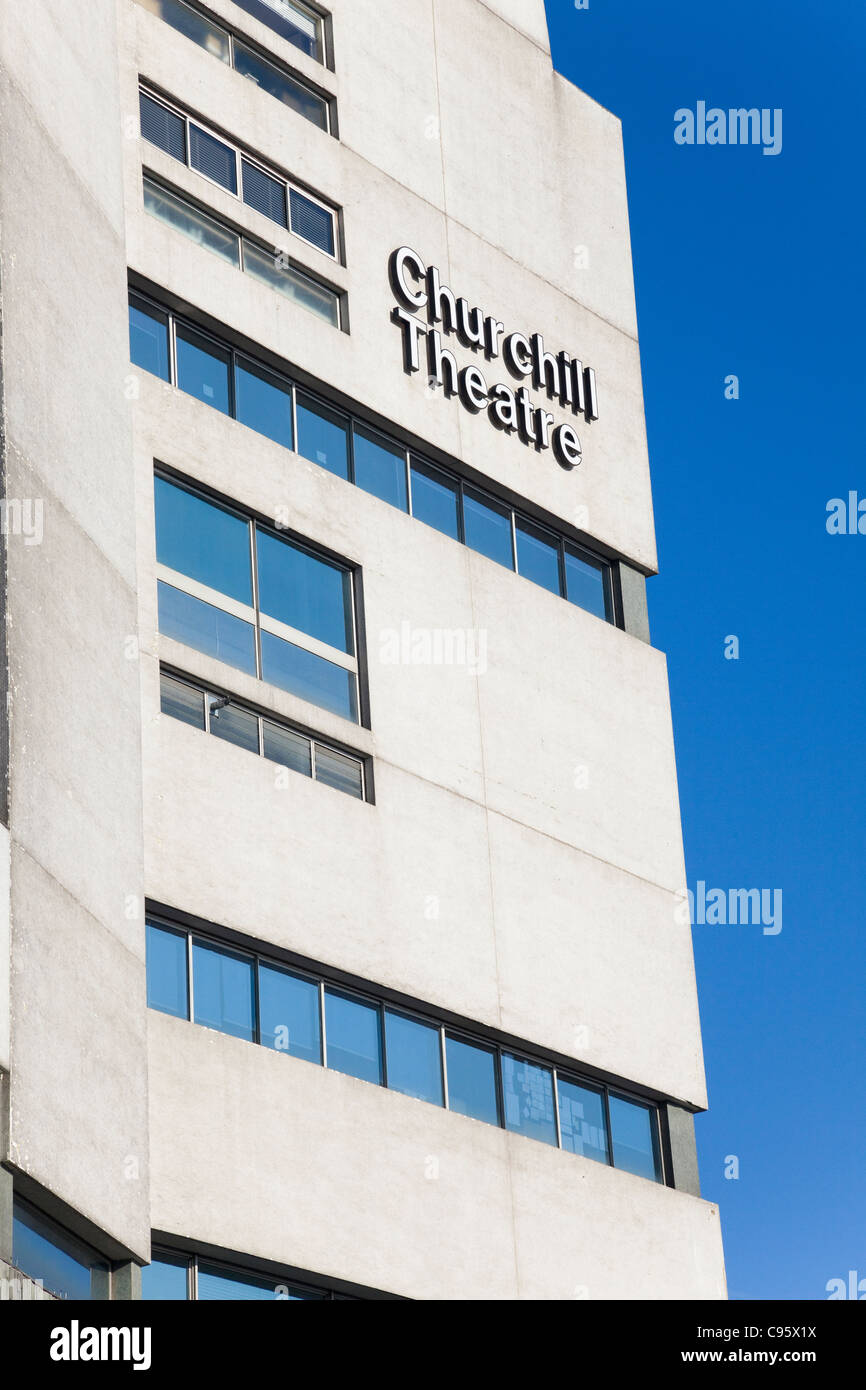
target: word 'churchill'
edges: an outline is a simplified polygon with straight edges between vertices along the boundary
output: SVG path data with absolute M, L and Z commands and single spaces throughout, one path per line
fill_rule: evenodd
M 391 320 L 402 328 L 405 370 L 411 374 L 421 370 L 421 340 L 426 339 L 427 376 L 431 387 L 441 387 L 447 396 L 458 396 L 465 408 L 476 414 L 486 409 L 492 424 L 503 431 L 517 433 L 523 442 L 540 450 L 552 447 L 559 463 L 568 470 L 581 462 L 582 449 L 577 432 L 571 424 L 554 425 L 554 415 L 533 403 L 525 385 L 516 390 L 502 383 L 490 387 L 480 368 L 473 364 L 460 369 L 453 353 L 443 346 L 442 334 L 454 334 L 464 347 L 482 350 L 488 361 L 501 357 L 510 373 L 518 380 L 531 380 L 534 389 L 545 392 L 549 399 L 590 421 L 598 419 L 598 391 L 595 371 L 562 350 L 556 355 L 546 350 L 539 332 L 528 338 L 517 331 L 506 335 L 504 324 L 458 297 L 442 281 L 435 265 L 428 268 L 417 253 L 405 245 L 392 253 L 389 268 L 392 289 L 404 307 L 394 307 Z M 427 310 L 428 326 L 420 322 L 412 311 Z

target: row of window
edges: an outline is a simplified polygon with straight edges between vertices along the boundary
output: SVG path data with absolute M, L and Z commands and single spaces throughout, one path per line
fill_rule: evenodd
M 231 32 L 205 16 L 195 8 L 179 0 L 138 0 L 139 4 L 165 21 L 172 27 L 321 129 L 329 132 L 331 125 L 330 101 L 270 60 L 265 58 Z
M 343 296 L 310 274 L 291 264 L 284 253 L 265 248 L 149 176 L 143 177 L 143 200 L 145 211 L 199 245 L 335 327 L 343 327 Z
M 657 1107 L 541 1063 L 368 996 L 349 991 L 313 974 L 288 968 L 253 952 L 233 949 L 194 933 L 149 919 L 147 927 L 147 1006 L 200 1024 L 535 1139 L 659 1182 L 663 1181 Z
M 360 800 L 365 799 L 365 763 L 363 759 L 340 752 L 326 744 L 283 723 L 261 716 L 226 696 L 209 692 L 189 679 L 162 672 L 160 681 L 161 711 L 170 717 L 265 758 L 304 776 L 314 779 Z
M 353 577 L 351 570 L 221 504 L 210 501 L 188 486 L 157 474 L 154 483 L 159 622 L 160 633 L 354 722 L 359 718 L 358 676 Z
M 392 439 L 328 405 L 279 374 L 265 368 L 137 294 L 130 295 L 130 349 L 133 363 L 244 423 L 309 460 L 609 622 L 616 622 L 611 566 L 455 476 L 415 455 Z M 253 401 L 244 386 L 251 372 L 258 383 Z
M 175 159 L 198 172 L 268 218 L 332 258 L 337 259 L 337 215 L 335 210 L 298 187 L 283 175 L 268 169 L 179 109 L 142 88 L 140 92 L 140 128 L 143 137 Z
M 286 1281 L 278 1276 L 260 1275 L 240 1268 L 190 1255 L 154 1250 L 151 1264 L 142 1268 L 142 1296 L 143 1300 L 263 1301 L 355 1301 L 352 1296 L 327 1289 Z

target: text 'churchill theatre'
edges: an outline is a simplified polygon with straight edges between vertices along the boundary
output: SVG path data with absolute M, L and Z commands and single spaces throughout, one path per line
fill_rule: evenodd
M 576 429 L 571 423 L 556 424 L 553 414 L 533 402 L 525 385 L 515 389 L 501 382 L 491 386 L 477 364 L 460 367 L 453 353 L 443 345 L 443 335 L 454 335 L 465 348 L 482 351 L 488 362 L 501 357 L 508 371 L 519 381 L 531 381 L 532 388 L 589 422 L 598 418 L 598 389 L 595 371 L 564 351 L 548 352 L 539 332 L 528 337 L 518 332 L 506 333 L 504 324 L 454 293 L 442 283 L 436 266 L 427 267 L 416 251 L 404 246 L 393 252 L 388 266 L 392 288 L 402 307 L 393 308 L 391 318 L 402 330 L 405 370 L 410 374 L 420 371 L 424 353 L 430 387 L 440 387 L 446 396 L 457 396 L 464 407 L 475 415 L 485 411 L 493 425 L 541 451 L 552 448 L 559 465 L 570 470 L 582 461 L 582 446 Z M 427 310 L 427 324 L 415 317 L 415 311 Z

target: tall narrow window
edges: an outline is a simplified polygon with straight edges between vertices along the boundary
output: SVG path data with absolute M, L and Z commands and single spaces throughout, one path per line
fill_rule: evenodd
M 240 1038 L 251 1040 L 255 1037 L 255 991 L 252 959 L 205 941 L 193 940 L 193 998 L 195 1022 Z
M 168 319 L 166 315 L 140 301 L 131 301 L 129 306 L 130 356 L 134 364 L 166 381 L 169 381 L 169 340 Z
M 404 511 L 408 511 L 407 478 L 407 467 L 405 451 L 376 433 L 356 425 L 353 434 L 354 466 L 354 481 L 358 486 Z
M 494 1125 L 500 1124 L 497 1084 L 496 1054 L 490 1049 L 449 1035 L 446 1040 L 447 1079 L 449 1109 Z
M 146 932 L 147 1007 L 184 1019 L 188 1017 L 187 934 L 148 922 Z
M 615 1166 L 642 1177 L 661 1181 L 661 1168 L 657 1128 L 657 1113 L 655 1109 L 612 1094 L 609 1100 L 613 1157 Z
M 505 1124 L 508 1129 L 553 1145 L 557 1143 L 552 1074 L 550 1069 L 505 1053 L 502 1058 L 502 1076 Z
M 360 999 L 329 988 L 325 991 L 327 1062 L 328 1067 L 363 1080 L 382 1084 L 382 1059 L 380 1013 L 379 1008 Z

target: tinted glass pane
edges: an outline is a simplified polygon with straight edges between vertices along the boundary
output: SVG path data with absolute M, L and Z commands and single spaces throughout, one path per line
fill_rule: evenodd
M 356 679 L 354 674 L 306 650 L 263 631 L 261 635 L 262 651 L 263 679 L 321 707 L 353 721 L 357 721 Z
M 259 987 L 261 1042 L 264 1046 L 316 1063 L 321 1063 L 321 1048 L 319 1006 L 319 990 L 316 983 L 275 967 L 259 964 Z
M 315 462 L 344 479 L 348 477 L 347 422 L 344 418 L 298 392 L 297 401 L 298 452 L 309 460 Z
M 553 1093 L 552 1072 L 547 1068 L 504 1054 L 502 1062 L 503 1095 L 505 1122 L 507 1129 L 553 1145 L 557 1143 Z
M 258 86 L 322 129 L 327 129 L 327 107 L 323 99 L 264 60 L 237 41 L 235 47 L 235 67 L 238 72 L 255 82 Z
M 511 516 L 506 508 L 499 509 L 493 504 L 482 499 L 467 489 L 464 493 L 464 529 L 466 545 L 509 568 L 513 568 Z
M 251 1041 L 254 1036 L 254 965 L 251 959 L 195 939 L 193 945 L 193 997 L 195 1022 Z
M 218 708 L 213 708 L 218 701 L 218 697 L 210 696 L 210 733 L 223 740 L 234 744 L 256 754 L 259 752 L 259 722 L 256 716 L 231 704 Z
M 156 14 L 179 32 L 192 40 L 225 63 L 230 61 L 228 36 L 177 0 L 138 0 L 144 7 Z
M 415 517 L 456 540 L 459 536 L 458 523 L 458 490 L 455 484 L 438 472 L 413 460 L 412 465 L 412 512 Z
M 289 449 L 293 448 L 292 407 L 291 388 L 266 371 L 245 359 L 238 359 L 236 367 L 236 418 L 251 428 Z
M 14 1266 L 32 1279 L 41 1281 L 45 1290 L 70 1300 L 90 1300 L 93 1296 L 91 1279 L 92 1271 L 105 1275 L 107 1284 L 107 1265 L 91 1259 L 75 1241 L 17 1203 L 13 1210 L 13 1244 L 12 1257 Z
M 236 155 L 233 149 L 190 121 L 189 126 L 190 165 L 231 192 L 237 194 L 237 170 Z
M 166 1257 L 152 1260 L 154 1261 L 142 1268 L 142 1300 L 169 1300 L 182 1301 L 188 1298 L 187 1288 L 188 1266 L 185 1260 L 176 1260 Z
M 284 727 L 263 720 L 263 753 L 266 758 L 307 776 L 312 776 L 311 742 L 308 738 Z
M 284 183 L 242 159 L 243 195 L 244 202 L 283 227 L 287 227 L 286 208 L 286 191 Z
M 381 1085 L 382 1073 L 379 1009 L 356 998 L 351 998 L 327 989 L 326 994 L 327 1067 Z
M 142 92 L 140 92 L 140 125 L 142 137 L 154 144 L 179 161 L 186 163 L 185 124 L 184 120 Z
M 563 1149 L 604 1163 L 608 1163 L 608 1155 L 603 1095 L 599 1093 L 559 1077 L 558 1090 L 561 1141 Z
M 331 256 L 335 256 L 334 219 L 332 212 L 320 206 L 294 189 L 290 189 L 291 229 L 294 233 Z
M 660 1170 L 655 1131 L 655 1111 L 612 1095 L 609 1100 L 612 1145 L 614 1165 L 637 1175 L 660 1181 Z
M 199 729 L 205 729 L 203 692 L 166 674 L 162 674 L 160 680 L 161 712 Z
M 435 1027 L 387 1010 L 385 1016 L 387 1070 L 388 1086 L 407 1095 L 440 1105 L 444 1103 L 442 1081 L 439 1030 Z
M 354 466 L 354 481 L 361 488 L 407 512 L 408 506 L 405 452 L 395 446 L 391 446 L 379 436 L 355 427 L 353 434 Z
M 538 584 L 557 594 L 560 594 L 559 553 L 558 544 L 550 539 L 545 532 L 518 517 L 516 527 L 517 561 L 518 572 Z
M 252 625 L 160 581 L 158 585 L 160 632 L 173 639 L 252 675 L 256 676 L 255 632 Z
M 259 528 L 257 535 L 258 559 L 259 605 L 263 613 L 346 653 L 354 651 L 351 617 L 351 580 L 346 571 Z
M 314 16 L 289 0 L 237 0 L 241 7 L 267 25 L 310 56 L 322 61 L 319 37 L 319 23 Z
M 261 1278 L 256 1276 L 230 1272 L 200 1262 L 197 1281 L 198 1299 L 205 1301 L 225 1300 L 240 1301 L 275 1301 L 275 1280 L 271 1278 Z
M 145 210 L 168 225 L 236 267 L 240 266 L 239 239 L 237 234 L 223 227 L 213 219 L 161 187 L 145 179 L 143 189 Z
M 567 597 L 569 601 L 602 618 L 607 618 L 605 571 L 566 549 L 565 558 Z
M 185 1019 L 188 1017 L 187 946 L 186 935 L 149 923 L 146 929 L 146 955 L 147 1001 L 148 1007 Z
M 362 767 L 358 761 L 317 744 L 316 749 L 316 779 L 357 798 L 363 799 Z
M 130 345 L 130 359 L 134 364 L 166 381 L 169 377 L 168 328 L 166 316 L 130 302 L 129 311 Z
M 179 326 L 176 331 L 177 385 L 186 392 L 225 413 L 229 413 L 229 355 L 218 348 L 214 344 L 190 330 Z
M 495 1125 L 499 1124 L 496 1084 L 496 1064 L 494 1054 L 489 1050 L 452 1037 L 446 1037 L 446 1059 L 449 1108 L 455 1112 L 476 1118 Z
M 290 266 L 281 263 L 281 257 L 266 253 L 249 241 L 244 241 L 244 264 L 246 272 L 281 294 L 335 326 L 339 326 L 339 300 L 337 295 Z
M 154 483 L 157 558 L 158 562 L 244 604 L 252 604 L 252 588 L 249 526 L 245 520 L 159 476 Z

